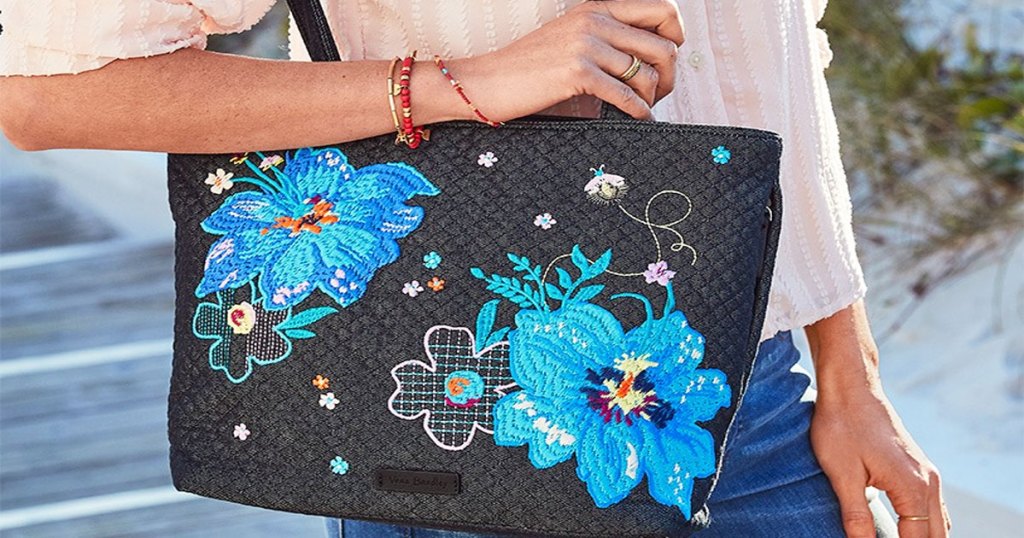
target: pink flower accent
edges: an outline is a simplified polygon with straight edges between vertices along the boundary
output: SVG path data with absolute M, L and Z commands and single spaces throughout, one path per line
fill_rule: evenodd
M 667 286 L 669 282 L 676 274 L 676 272 L 669 270 L 667 262 L 663 261 L 649 264 L 647 269 L 643 274 L 647 283 L 657 283 L 663 286 Z

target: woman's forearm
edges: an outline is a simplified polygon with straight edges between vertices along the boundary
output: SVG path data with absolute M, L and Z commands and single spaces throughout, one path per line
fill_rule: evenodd
M 192 49 L 157 56 L 115 61 L 100 69 L 79 74 L 42 77 L 0 77 L 0 124 L 11 141 L 25 149 L 76 148 L 128 149 L 188 153 L 219 153 L 337 143 L 392 132 L 394 127 L 386 93 L 386 76 L 389 60 L 318 63 L 258 59 Z M 417 125 L 469 117 L 468 110 L 430 61 L 414 64 L 415 87 L 412 95 Z
M 805 331 L 813 359 L 819 393 L 819 398 L 841 398 L 864 391 L 858 389 L 874 390 L 878 385 L 878 351 L 871 333 L 864 304 L 862 299 L 826 318 L 818 321 L 806 327 Z

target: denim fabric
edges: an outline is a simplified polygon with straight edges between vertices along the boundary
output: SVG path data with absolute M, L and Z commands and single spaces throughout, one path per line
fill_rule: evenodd
M 813 395 L 808 372 L 798 365 L 799 355 L 790 333 L 785 332 L 763 343 L 760 348 L 748 388 L 731 430 L 719 482 L 709 501 L 711 527 L 696 534 L 696 538 L 774 537 L 801 538 L 844 538 L 837 498 L 813 454 L 808 435 L 813 404 L 804 394 Z M 327 530 L 329 538 L 497 538 L 493 535 L 407 527 L 362 521 L 327 519 Z M 896 525 L 879 498 L 874 497 L 870 504 L 875 515 L 878 537 L 896 538 Z

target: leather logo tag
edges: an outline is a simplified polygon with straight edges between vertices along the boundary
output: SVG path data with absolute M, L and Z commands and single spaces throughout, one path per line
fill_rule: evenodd
M 374 478 L 377 489 L 389 491 L 451 495 L 461 493 L 460 474 L 445 472 L 416 471 L 380 468 L 376 470 Z

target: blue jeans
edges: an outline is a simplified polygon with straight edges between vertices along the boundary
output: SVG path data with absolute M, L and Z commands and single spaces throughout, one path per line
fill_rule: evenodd
M 719 481 L 709 500 L 711 526 L 696 534 L 697 538 L 769 537 L 806 538 L 844 538 L 838 501 L 811 448 L 808 434 L 814 402 L 801 400 L 809 390 L 811 379 L 806 371 L 798 366 L 799 354 L 789 332 L 784 332 L 763 343 L 759 350 L 749 386 L 730 433 Z M 327 530 L 329 538 L 489 538 L 493 535 L 407 527 L 363 521 L 327 519 Z M 875 515 L 878 536 L 895 538 L 897 534 L 894 521 L 880 500 L 876 498 L 869 503 Z

